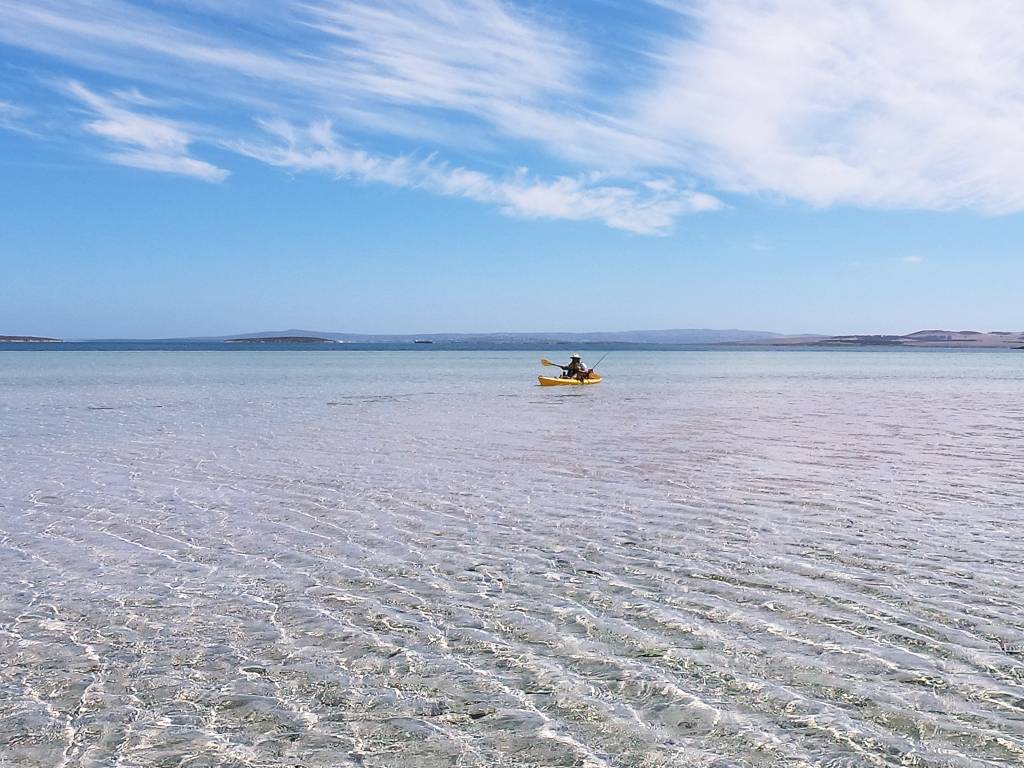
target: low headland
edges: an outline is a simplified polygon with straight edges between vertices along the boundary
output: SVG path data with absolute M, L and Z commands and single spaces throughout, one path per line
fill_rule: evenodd
M 4 335 L 0 335 L 0 343 L 61 343 L 64 341 L 58 338 L 34 336 Z
M 837 336 L 804 336 L 782 337 L 769 342 L 773 346 L 799 346 L 860 347 L 876 346 L 899 347 L 978 348 L 987 348 L 992 349 L 1003 348 L 1020 349 L 1024 348 L 1024 332 L 992 331 L 988 332 L 970 331 L 923 330 L 903 335 L 863 335 L 857 334 Z

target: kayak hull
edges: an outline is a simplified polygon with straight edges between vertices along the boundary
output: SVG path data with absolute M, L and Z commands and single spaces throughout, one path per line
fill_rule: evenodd
M 574 378 L 567 378 L 543 376 L 538 376 L 540 386 L 577 386 L 598 384 L 604 379 L 598 374 L 594 372 L 591 377 L 582 381 Z

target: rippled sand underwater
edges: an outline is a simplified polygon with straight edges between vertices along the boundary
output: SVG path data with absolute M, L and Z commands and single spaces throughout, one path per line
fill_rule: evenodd
M 645 766 L 1024 766 L 1024 530 L 1024 355 L 911 352 L 737 352 L 613 353 L 602 386 L 556 391 L 533 386 L 539 353 L 310 353 L 0 352 L 0 766 Z

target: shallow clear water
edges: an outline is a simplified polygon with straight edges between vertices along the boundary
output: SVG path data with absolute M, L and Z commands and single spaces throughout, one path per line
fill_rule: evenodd
M 886 350 L 612 353 L 600 387 L 544 389 L 534 386 L 540 353 L 510 352 L 0 352 L 0 766 L 893 766 L 1019 766 L 1024 764 L 1024 621 L 1019 590 L 1024 574 L 1024 355 Z

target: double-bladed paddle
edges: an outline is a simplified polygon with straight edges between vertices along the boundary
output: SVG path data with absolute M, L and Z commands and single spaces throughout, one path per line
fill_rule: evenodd
M 551 366 L 555 367 L 564 368 L 564 367 L 545 358 L 542 358 L 541 361 L 542 365 L 547 366 Z M 611 352 L 606 352 L 594 367 L 588 369 L 592 371 L 596 369 L 610 353 Z

